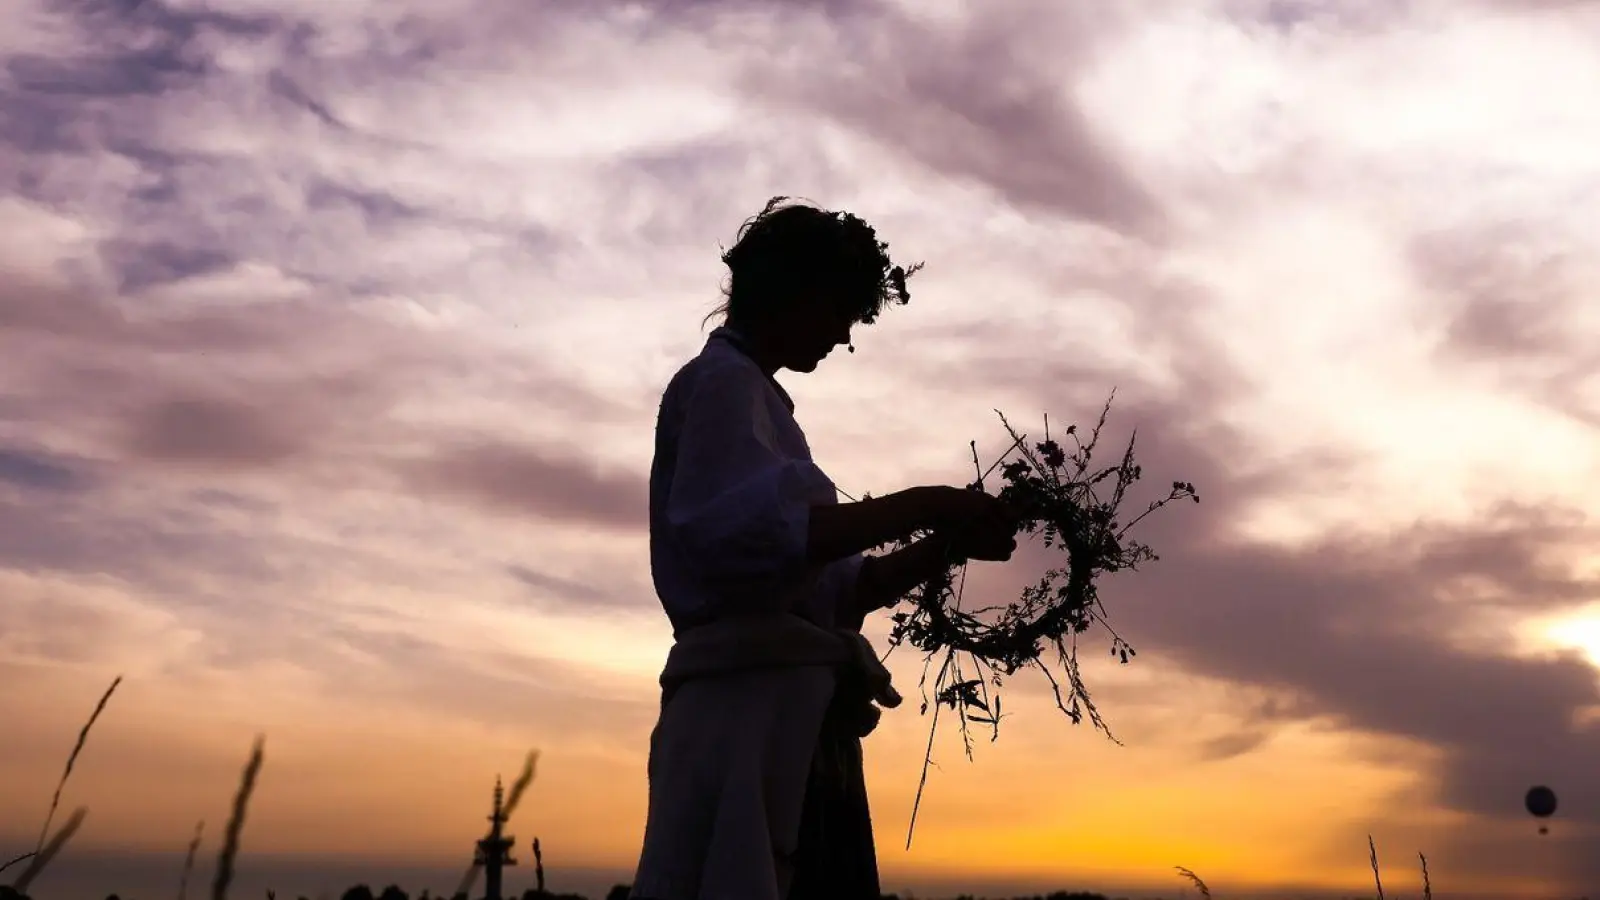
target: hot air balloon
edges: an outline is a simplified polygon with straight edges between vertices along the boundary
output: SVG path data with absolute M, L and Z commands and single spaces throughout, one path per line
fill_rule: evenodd
M 1525 797 L 1525 807 L 1531 815 L 1541 819 L 1546 819 L 1553 815 L 1557 808 L 1557 799 L 1555 793 L 1550 788 L 1541 785 L 1530 788 Z M 1549 829 L 1541 824 L 1540 834 L 1546 834 Z

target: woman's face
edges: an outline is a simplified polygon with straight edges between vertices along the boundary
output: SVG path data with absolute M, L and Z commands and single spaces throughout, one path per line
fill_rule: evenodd
M 838 303 L 818 302 L 813 304 L 802 304 L 783 324 L 780 333 L 786 351 L 784 367 L 797 372 L 808 373 L 814 371 L 823 359 L 836 347 L 850 343 L 855 316 Z

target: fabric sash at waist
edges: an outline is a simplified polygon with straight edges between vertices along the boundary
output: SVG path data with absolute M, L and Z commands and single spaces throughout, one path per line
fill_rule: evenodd
M 889 673 L 879 660 L 869 641 L 856 631 L 826 629 L 792 614 L 727 617 L 683 630 L 671 650 L 659 680 L 666 696 L 688 680 L 748 670 L 808 666 L 853 667 L 862 675 L 873 700 L 892 709 L 903 701 L 892 685 Z

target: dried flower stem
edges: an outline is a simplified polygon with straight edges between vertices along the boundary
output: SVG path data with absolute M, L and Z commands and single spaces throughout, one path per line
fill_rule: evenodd
M 938 704 L 935 704 L 925 755 L 908 827 L 906 849 L 909 851 L 911 845 L 915 823 L 920 807 L 920 802 L 927 780 L 928 770 L 932 762 L 932 753 L 933 743 L 936 733 L 939 713 Z M 951 664 L 953 657 L 947 657 L 946 662 L 947 666 Z M 924 698 L 923 708 L 925 712 L 927 706 L 927 702 Z M 942 671 L 939 677 L 942 681 L 944 676 Z M 924 685 L 926 680 L 926 671 L 923 679 Z

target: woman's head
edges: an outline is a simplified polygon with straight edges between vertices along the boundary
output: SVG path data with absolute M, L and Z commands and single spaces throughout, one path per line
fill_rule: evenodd
M 872 323 L 888 304 L 910 302 L 905 280 L 922 267 L 920 263 L 907 268 L 893 264 L 873 228 L 851 213 L 825 210 L 777 196 L 742 227 L 734 245 L 721 256 L 731 272 L 723 305 L 712 314 L 725 313 L 726 323 L 772 347 L 782 358 L 776 362 L 784 367 L 809 372 L 833 346 L 849 343 L 852 325 Z

